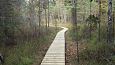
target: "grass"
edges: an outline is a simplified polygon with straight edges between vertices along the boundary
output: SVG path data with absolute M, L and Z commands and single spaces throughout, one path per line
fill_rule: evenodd
M 42 29 L 42 33 L 41 35 L 36 37 L 32 39 L 33 38 L 27 39 L 29 40 L 21 39 L 17 40 L 17 45 L 12 46 L 8 47 L 6 47 L 4 52 L 5 54 L 5 63 L 2 65 L 40 65 L 41 62 L 45 54 L 53 40 L 56 35 L 57 32 L 56 32 L 54 27 L 50 27 L 48 32 L 46 33 L 45 33 L 46 31 Z M 58 28 L 58 32 L 60 29 L 61 28 Z
M 113 49 L 115 48 L 107 44 L 102 43 L 96 44 L 91 43 L 93 44 L 91 44 L 86 44 L 89 45 L 85 48 L 87 49 L 84 49 L 81 53 L 80 51 L 80 55 L 81 63 L 84 65 L 89 65 L 90 63 L 94 62 L 99 65 L 110 65 L 115 63 L 111 63 L 114 61 L 110 58 L 115 55 Z M 87 61 L 87 63 L 82 62 L 84 61 Z M 93 64 L 94 64 L 95 63 L 93 63 Z
M 80 25 L 78 25 L 78 32 L 77 30 L 78 35 L 79 49 L 79 56 L 80 60 L 79 65 L 115 65 L 115 44 L 107 44 L 106 41 L 107 37 L 106 39 L 106 26 L 100 26 L 102 27 L 100 28 L 104 30 L 101 30 L 101 34 L 100 38 L 101 36 L 101 40 L 99 43 L 98 38 L 98 30 L 96 29 L 92 30 L 92 34 L 91 41 L 88 36 L 89 36 L 88 33 L 89 35 L 88 27 L 83 24 Z M 66 53 L 67 53 L 66 56 L 67 54 L 66 60 L 67 58 L 66 62 L 68 62 L 65 64 L 70 65 L 77 65 L 78 61 L 77 63 L 77 53 L 75 52 L 77 52 L 76 48 L 77 50 L 76 44 L 74 39 L 75 35 L 75 32 L 72 31 L 72 28 L 71 25 L 67 33 L 66 34 L 66 41 L 67 45 L 66 50 L 67 48 Z

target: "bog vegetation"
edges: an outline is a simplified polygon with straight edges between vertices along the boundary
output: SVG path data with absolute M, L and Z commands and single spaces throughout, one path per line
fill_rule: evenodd
M 46 52 L 53 40 L 57 32 L 58 31 L 61 29 L 54 25 L 56 25 L 54 21 L 54 23 L 48 22 L 52 20 L 58 19 L 56 18 L 54 19 L 53 16 L 51 16 L 49 9 L 51 9 L 51 6 L 54 6 L 53 1 L 49 2 L 48 0 L 0 0 L 0 64 L 5 65 L 32 65 L 32 64 L 36 65 L 40 65 L 41 62 Z M 54 16 L 53 12 L 52 10 L 52 13 Z M 48 25 L 50 24 L 50 26 Z
M 0 62 L 3 65 L 40 65 L 41 62 L 46 52 L 54 38 L 57 32 L 60 30 L 59 25 L 64 26 L 69 28 L 69 30 L 66 35 L 67 41 L 66 39 L 67 45 L 67 65 L 77 65 L 75 64 L 84 65 L 115 65 L 115 20 L 115 0 L 0 0 L 0 59 L 4 60 Z M 68 49 L 71 49 L 72 47 L 72 51 L 68 51 Z M 72 57 L 69 53 L 73 53 Z
M 74 17 L 72 18 L 73 22 L 73 25 L 69 26 L 70 30 L 71 31 L 68 31 L 66 35 L 67 35 L 67 49 L 69 49 L 65 52 L 67 52 L 67 65 L 74 65 L 78 64 L 83 65 L 114 65 L 115 63 L 115 45 L 115 31 L 114 33 L 115 27 L 114 28 L 115 22 L 114 23 L 115 15 L 115 5 L 114 3 L 115 1 L 109 0 L 90 0 L 84 1 L 86 0 L 80 0 L 78 1 L 74 0 L 73 4 L 69 4 L 71 3 L 71 0 L 66 0 L 66 6 L 70 6 L 73 7 L 72 13 Z M 73 51 L 72 50 L 72 49 L 77 49 Z M 73 47 L 76 45 L 78 47 Z M 71 53 L 71 54 L 68 53 L 72 52 Z M 70 55 L 73 54 L 73 56 Z M 78 53 L 75 53 L 76 52 Z

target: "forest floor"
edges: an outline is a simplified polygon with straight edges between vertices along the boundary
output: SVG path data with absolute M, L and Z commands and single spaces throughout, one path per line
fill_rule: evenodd
M 77 44 L 73 39 L 72 41 L 72 37 L 70 35 L 70 31 L 69 29 L 66 33 L 66 65 L 76 65 L 77 63 Z M 86 44 L 83 44 L 81 41 L 79 45 L 78 43 L 79 51 L 80 53 L 84 48 L 85 50 Z

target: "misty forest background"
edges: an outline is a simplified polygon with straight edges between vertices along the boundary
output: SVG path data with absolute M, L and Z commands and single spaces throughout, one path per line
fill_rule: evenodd
M 60 26 L 64 26 L 70 29 L 66 32 L 65 38 L 66 36 L 66 65 L 77 65 L 75 64 L 84 65 L 115 65 L 115 14 L 115 0 L 0 0 L 0 54 L 4 57 L 2 63 L 1 61 L 1 65 L 40 65 L 41 62 L 45 54 L 56 35 L 59 30 L 61 30 Z

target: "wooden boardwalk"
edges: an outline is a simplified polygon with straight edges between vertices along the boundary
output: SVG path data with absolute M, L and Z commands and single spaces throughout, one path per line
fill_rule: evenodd
M 65 33 L 68 29 L 63 27 L 62 26 L 63 30 L 59 31 L 56 36 L 50 47 L 47 52 L 41 64 L 42 65 L 65 65 Z

